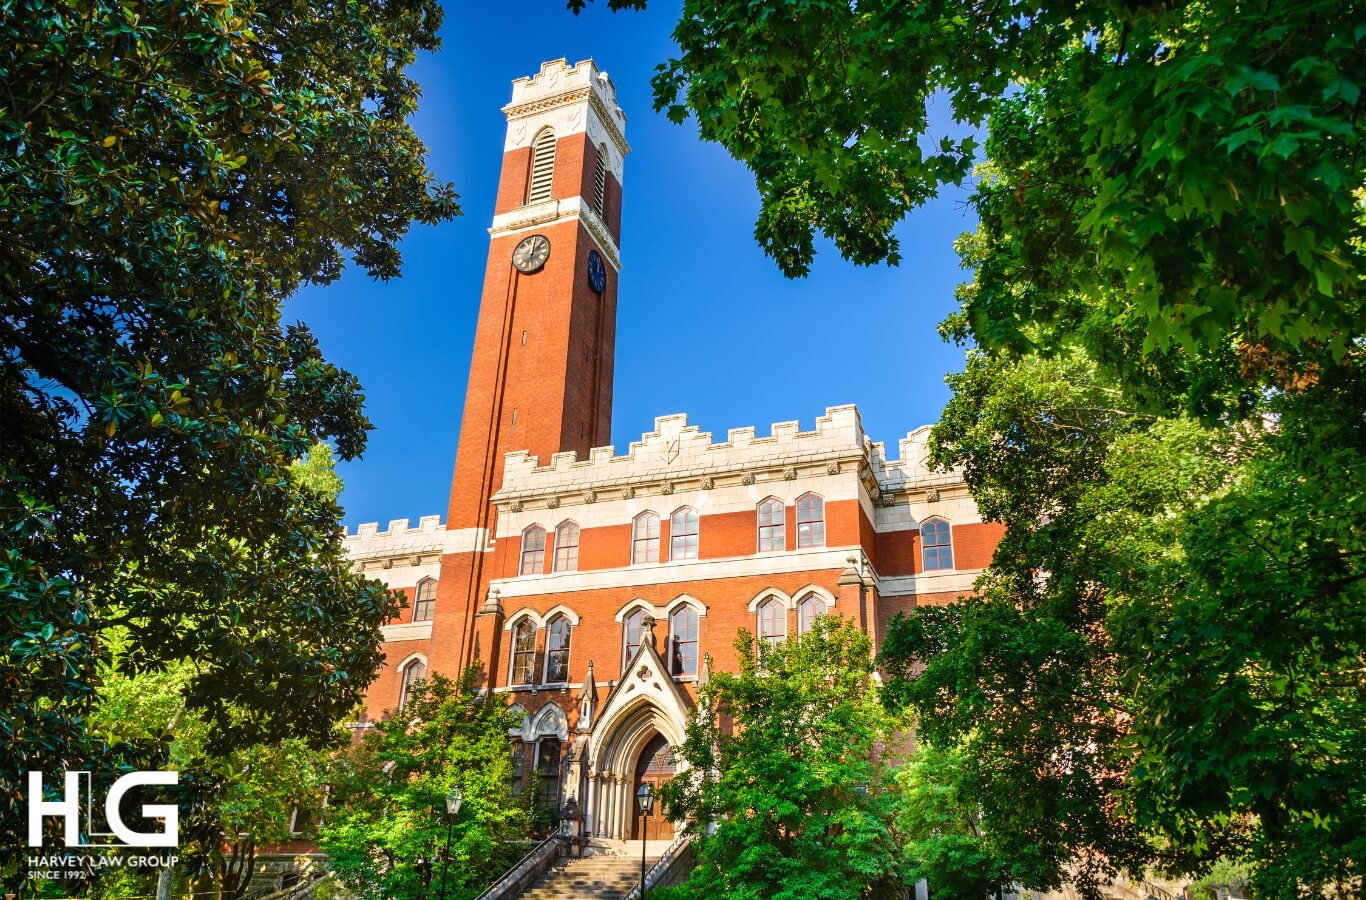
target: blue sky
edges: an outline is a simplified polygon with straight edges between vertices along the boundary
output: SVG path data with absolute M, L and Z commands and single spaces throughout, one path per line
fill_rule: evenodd
M 953 287 L 966 278 L 951 247 L 955 237 L 974 225 L 962 191 L 948 190 L 898 227 L 904 259 L 898 267 L 855 268 L 823 241 L 811 274 L 803 280 L 785 280 L 752 239 L 759 201 L 748 170 L 717 145 L 700 142 L 692 121 L 677 127 L 652 110 L 649 79 L 655 65 L 672 55 L 676 4 L 652 2 L 647 13 L 610 13 L 601 1 L 576 18 L 559 0 L 530 0 L 516 5 L 448 3 L 441 52 L 422 57 L 413 70 L 424 92 L 415 126 L 430 148 L 430 165 L 439 177 L 455 183 L 465 215 L 436 227 L 415 227 L 403 242 L 404 276 L 386 285 L 353 270 L 332 286 L 304 289 L 285 306 L 286 321 L 301 320 L 313 328 L 328 359 L 359 376 L 374 427 L 364 459 L 341 465 L 346 525 L 446 512 L 505 128 L 500 108 L 509 101 L 512 79 L 536 72 L 543 58 L 593 59 L 612 76 L 628 120 L 626 135 L 633 152 L 626 160 L 612 435 L 619 452 L 651 427 L 656 416 L 680 412 L 722 441 L 731 427 L 754 425 L 762 436 L 774 421 L 798 420 L 808 429 L 827 406 L 858 403 L 866 430 L 895 453 L 895 440 L 917 426 L 935 421 L 949 396 L 943 376 L 962 367 L 962 350 L 941 342 L 934 327 L 953 307 Z M 944 101 L 931 110 L 936 137 L 954 130 Z

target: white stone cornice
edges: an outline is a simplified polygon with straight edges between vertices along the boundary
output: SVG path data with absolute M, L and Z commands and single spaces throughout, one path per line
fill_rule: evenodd
M 577 219 L 586 229 L 602 249 L 607 262 L 618 272 L 623 268 L 619 249 L 605 223 L 590 206 L 584 203 L 581 195 L 568 198 L 549 200 L 534 204 L 523 206 L 495 216 L 488 234 L 495 236 L 528 232 L 571 219 Z
M 415 623 L 405 623 L 382 626 L 381 630 L 384 642 L 395 642 L 431 639 L 432 621 Z

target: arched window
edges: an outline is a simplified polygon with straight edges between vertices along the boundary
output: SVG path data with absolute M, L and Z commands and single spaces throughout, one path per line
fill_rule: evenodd
M 402 710 L 411 696 L 412 690 L 418 682 L 425 680 L 426 668 L 425 660 L 419 657 L 413 659 L 404 666 L 400 674 L 400 692 L 397 709 Z
M 528 204 L 550 199 L 552 195 L 552 187 L 556 148 L 556 139 L 552 129 L 544 128 L 536 136 L 533 143 L 531 176 L 527 200 Z
M 633 523 L 632 564 L 658 562 L 659 558 L 660 532 L 660 520 L 658 515 L 652 512 L 645 512 L 637 516 Z
M 774 497 L 761 502 L 758 508 L 758 551 L 785 550 L 785 535 L 784 506 L 782 502 Z
M 670 633 L 669 637 L 670 649 L 669 664 L 672 675 L 695 675 L 697 671 L 698 627 L 697 610 L 687 604 L 677 608 L 670 616 L 669 625 Z
M 671 537 L 670 560 L 689 559 L 696 559 L 698 555 L 699 520 L 697 511 L 689 507 L 684 507 L 674 512 L 671 517 Z
M 786 610 L 782 602 L 775 597 L 770 597 L 758 606 L 758 622 L 760 639 L 772 645 L 776 645 L 786 638 L 787 623 L 786 618 Z
M 568 681 L 568 667 L 571 639 L 571 623 L 565 615 L 558 615 L 548 624 L 544 683 L 556 684 Z
M 816 618 L 827 613 L 827 605 L 824 599 L 813 593 L 808 593 L 798 602 L 798 634 L 804 634 L 810 630 Z
M 511 792 L 514 796 L 520 795 L 523 784 L 526 749 L 526 743 L 520 738 L 514 738 L 509 741 L 509 752 L 512 768 L 510 780 Z
M 537 791 L 536 798 L 539 804 L 547 808 L 553 809 L 558 808 L 561 743 L 559 739 L 554 737 L 547 737 L 540 740 L 538 744 L 536 770 Z
M 532 683 L 535 646 L 535 624 L 530 618 L 524 618 L 513 627 L 511 683 L 516 685 Z
M 555 540 L 553 566 L 553 571 L 557 572 L 577 570 L 579 547 L 579 526 L 571 521 L 566 521 L 558 526 L 555 533 Z
M 420 581 L 415 590 L 412 622 L 419 622 L 429 621 L 433 619 L 436 596 L 436 579 L 427 578 Z
M 934 570 L 950 569 L 954 568 L 950 524 L 942 518 L 931 518 L 921 523 L 921 532 L 923 563 L 923 569 L 927 571 Z
M 821 496 L 814 494 L 807 494 L 798 499 L 796 512 L 798 548 L 820 547 L 825 545 L 824 505 Z
M 630 662 L 640 645 L 645 611 L 638 608 L 626 616 L 623 621 L 623 637 L 624 653 L 623 666 Z
M 546 535 L 544 529 L 538 525 L 533 525 L 524 530 L 522 537 L 522 544 L 519 571 L 519 575 L 540 574 L 544 568 L 545 545 Z
M 606 144 L 599 144 L 597 150 L 595 168 L 593 192 L 593 209 L 601 217 L 604 211 L 605 177 L 606 173 L 607 149 Z

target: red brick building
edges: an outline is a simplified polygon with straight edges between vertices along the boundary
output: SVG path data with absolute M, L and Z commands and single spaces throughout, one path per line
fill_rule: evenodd
M 657 818 L 642 826 L 630 798 L 640 781 L 668 777 L 668 747 L 682 741 L 687 716 L 711 668 L 735 668 L 733 642 L 740 627 L 773 641 L 804 631 L 818 614 L 852 617 L 879 644 L 889 618 L 918 604 L 944 602 L 966 592 L 989 559 L 1002 529 L 981 519 L 959 476 L 926 469 L 926 426 L 901 439 L 894 455 L 864 434 L 855 406 L 829 408 L 806 431 L 796 422 L 777 423 L 762 437 L 752 428 L 733 429 L 720 441 L 671 414 L 621 454 L 609 445 L 624 161 L 629 149 L 612 82 L 591 63 L 556 60 L 514 83 L 502 170 L 450 501 L 444 526 L 439 517 L 360 527 L 347 543 L 359 568 L 410 594 L 410 607 L 386 631 L 386 666 L 367 697 L 371 719 L 401 706 L 406 688 L 432 670 L 452 675 L 477 664 L 487 688 L 525 711 L 521 729 L 511 736 L 514 760 L 554 800 L 576 799 L 588 836 L 601 841 L 671 837 L 673 826 Z

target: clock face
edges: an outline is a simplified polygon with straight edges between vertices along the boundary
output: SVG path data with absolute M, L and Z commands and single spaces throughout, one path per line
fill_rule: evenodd
M 588 256 L 588 277 L 590 286 L 594 292 L 600 294 L 606 289 L 606 275 L 605 266 L 600 254 L 595 249 L 590 249 Z
M 525 239 L 517 246 L 512 255 L 512 262 L 517 269 L 525 274 L 537 271 L 544 265 L 550 254 L 550 243 L 547 238 L 542 235 L 534 235 Z

